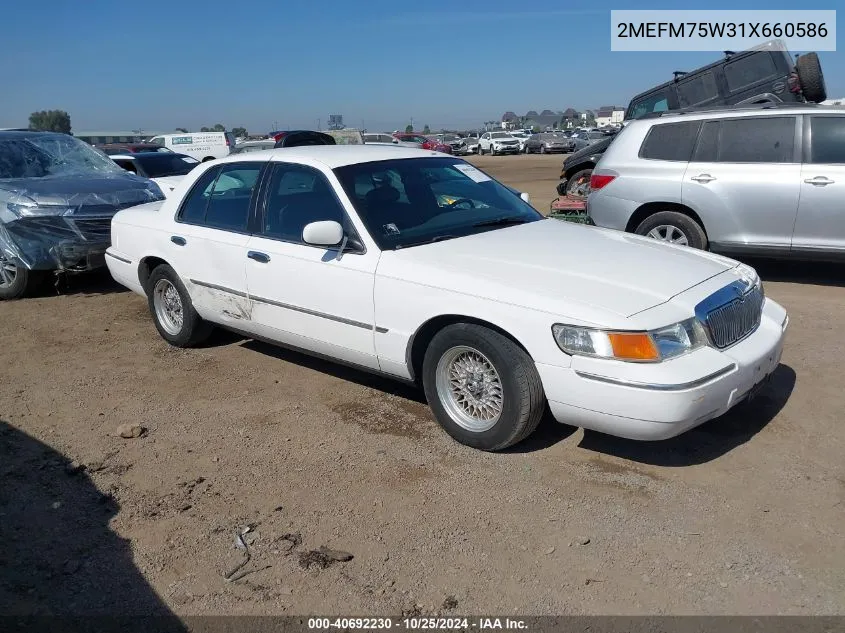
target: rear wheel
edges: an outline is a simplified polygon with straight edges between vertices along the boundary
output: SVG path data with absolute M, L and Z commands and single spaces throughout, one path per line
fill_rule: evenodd
M 0 300 L 12 300 L 21 298 L 30 294 L 38 288 L 44 280 L 45 275 L 44 271 L 34 271 L 21 267 L 17 266 L 12 262 L 0 251 Z
M 827 96 L 825 83 L 821 67 L 817 53 L 813 52 L 799 56 L 796 62 L 796 70 L 803 95 L 808 101 L 818 103 L 826 100 Z
M 531 357 L 510 339 L 495 331 L 481 325 L 461 323 L 445 327 L 432 340 L 426 352 L 422 370 L 422 380 L 428 402 L 436 418 L 447 433 L 460 443 L 486 451 L 500 450 L 522 441 L 536 429 L 545 409 L 545 398 L 541 381 Z
M 167 342 L 177 347 L 189 347 L 197 345 L 206 340 L 213 330 L 213 326 L 202 319 L 193 307 L 190 296 L 175 271 L 169 265 L 163 264 L 155 268 L 151 274 L 147 283 L 148 304 L 158 331 Z
M 654 214 L 645 219 L 635 230 L 637 234 L 678 245 L 687 246 L 704 250 L 707 246 L 707 237 L 702 227 L 693 219 L 682 213 L 671 211 L 662 211 Z

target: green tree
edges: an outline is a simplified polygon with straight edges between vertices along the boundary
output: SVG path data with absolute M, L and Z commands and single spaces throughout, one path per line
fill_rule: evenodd
M 215 124 L 211 130 L 211 131 L 216 132 L 225 132 L 226 130 L 225 126 L 219 123 L 218 123 L 216 124 Z
M 409 124 L 408 124 L 405 129 L 405 132 L 411 134 L 409 133 L 413 133 L 413 126 Z
M 59 132 L 67 134 L 71 134 L 71 122 L 69 114 L 65 111 L 61 110 L 51 110 L 49 111 L 43 111 L 33 112 L 29 118 L 29 126 L 30 130 Z
M 210 128 L 206 127 L 201 127 L 200 131 L 203 132 L 210 132 L 211 130 Z
M 242 127 L 235 127 L 231 130 L 235 137 L 244 137 L 248 136 L 248 132 L 246 128 Z
M 430 128 L 428 124 L 426 124 L 423 129 L 423 134 L 430 134 L 431 132 Z
M 178 127 L 174 129 L 176 130 L 174 131 L 182 133 L 186 133 L 189 131 L 185 128 L 181 127 Z

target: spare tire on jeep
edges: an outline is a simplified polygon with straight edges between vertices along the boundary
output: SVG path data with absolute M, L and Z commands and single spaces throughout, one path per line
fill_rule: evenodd
M 826 88 L 822 71 L 818 56 L 814 51 L 800 56 L 796 59 L 796 70 L 803 96 L 808 101 L 818 103 L 825 101 L 827 98 Z

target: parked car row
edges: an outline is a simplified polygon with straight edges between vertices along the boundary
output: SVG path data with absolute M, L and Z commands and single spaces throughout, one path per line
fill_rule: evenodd
M 199 346 L 217 326 L 419 384 L 441 427 L 459 442 L 484 450 L 500 450 L 528 438 L 547 409 L 558 421 L 632 439 L 655 440 L 678 435 L 755 396 L 778 366 L 788 322 L 785 309 L 767 297 L 754 269 L 720 256 L 638 236 L 544 218 L 511 189 L 459 157 L 414 148 L 313 146 L 231 156 L 195 167 L 170 199 L 119 211 L 114 217 L 106 262 L 114 279 L 145 298 L 158 333 L 174 347 Z M 634 142 L 647 131 L 630 129 L 622 136 Z

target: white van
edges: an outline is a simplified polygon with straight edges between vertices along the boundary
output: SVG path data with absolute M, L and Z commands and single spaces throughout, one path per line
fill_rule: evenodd
M 235 139 L 232 132 L 200 132 L 198 133 L 182 133 L 159 135 L 150 139 L 150 143 L 166 147 L 175 152 L 191 156 L 202 162 L 228 156 L 235 145 Z

